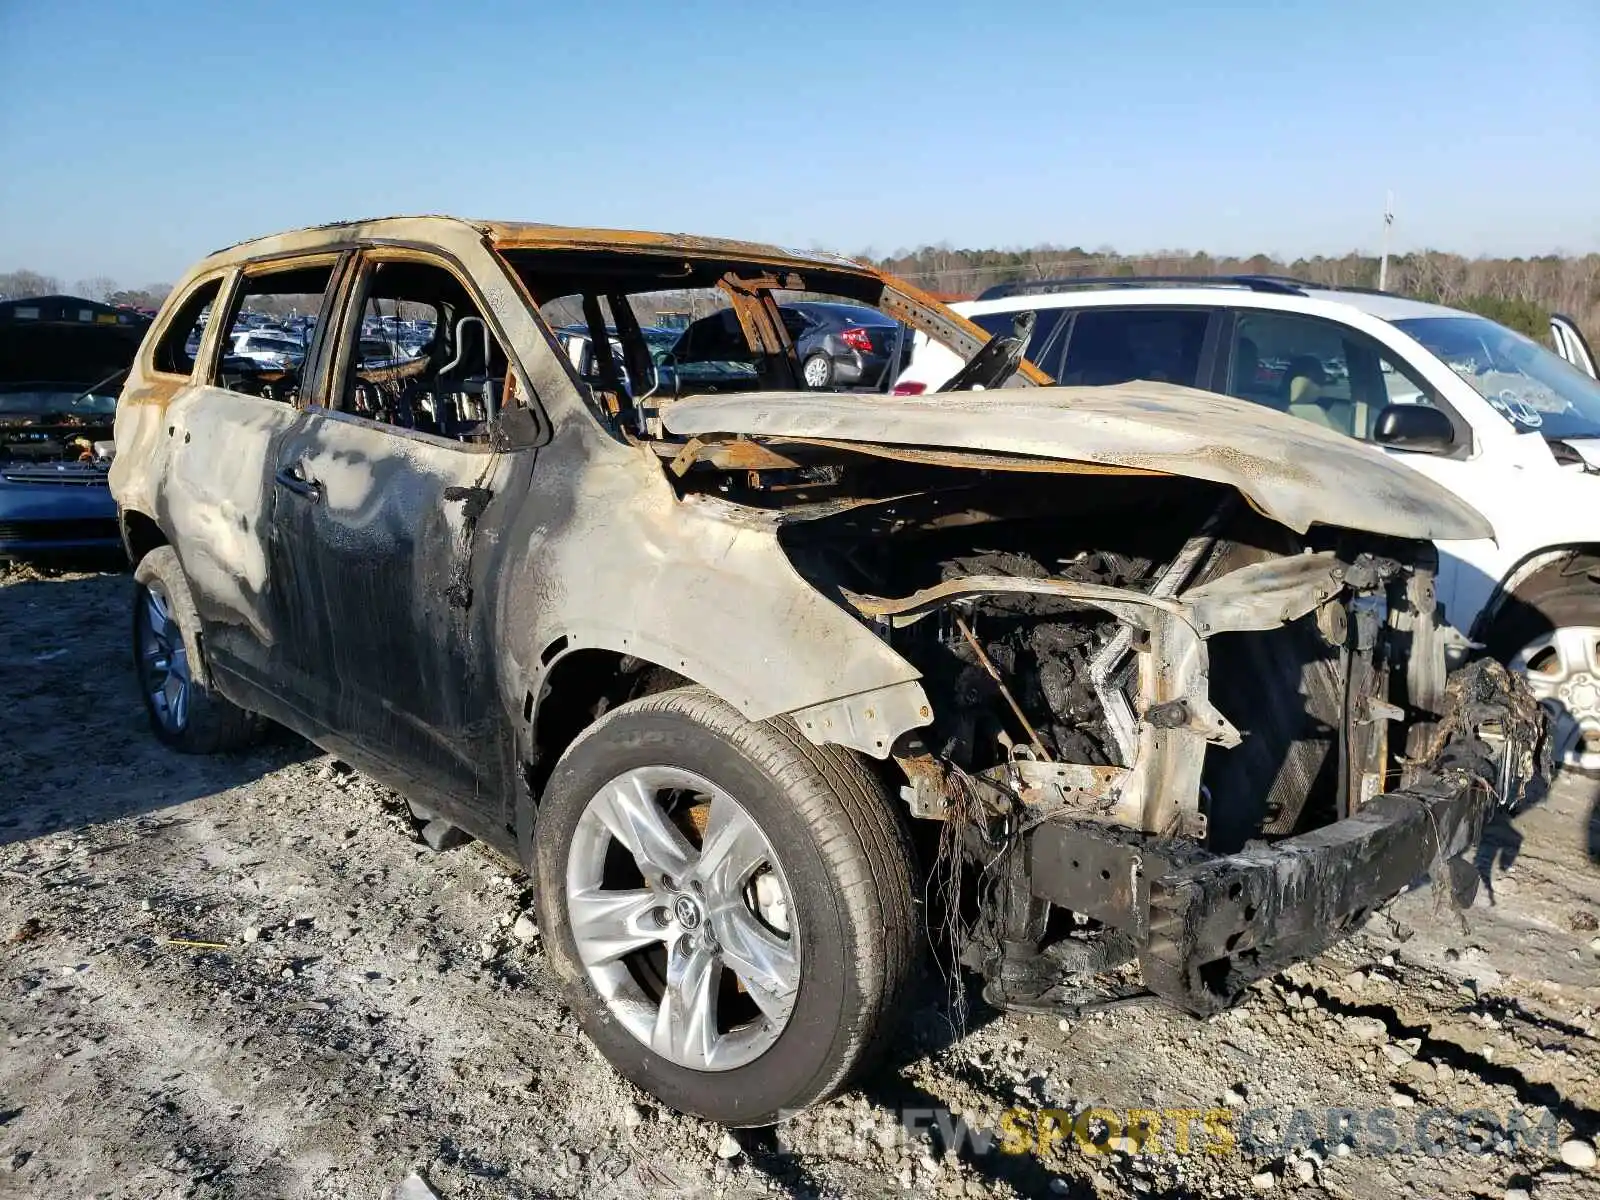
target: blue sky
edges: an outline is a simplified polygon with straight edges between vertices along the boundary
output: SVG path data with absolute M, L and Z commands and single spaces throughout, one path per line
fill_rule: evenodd
M 1376 248 L 1385 189 L 1396 192 L 1396 248 L 1430 246 L 1473 254 L 1600 250 L 1600 0 L 1348 0 L 959 2 L 695 0 L 518 3 L 288 0 L 270 5 L 0 0 L 0 271 L 26 266 L 72 280 L 99 273 L 130 283 L 173 278 L 198 256 L 227 243 L 294 226 L 377 214 L 424 211 L 721 234 L 860 253 L 945 241 L 957 246 L 1054 244 L 1296 254 Z

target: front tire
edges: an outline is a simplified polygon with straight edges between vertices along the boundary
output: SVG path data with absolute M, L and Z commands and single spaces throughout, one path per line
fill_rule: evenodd
M 621 704 L 583 732 L 557 763 L 540 805 L 534 850 L 540 919 L 584 1030 L 622 1074 L 673 1108 L 732 1126 L 761 1126 L 831 1095 L 876 1052 L 898 1014 L 917 946 L 909 842 L 882 785 L 852 754 L 837 747 L 812 745 L 787 719 L 753 723 L 703 688 L 682 688 Z
M 1600 586 L 1583 571 L 1572 573 L 1551 573 L 1536 578 L 1509 601 L 1495 620 L 1486 640 L 1490 653 L 1522 676 L 1551 717 L 1550 740 L 1557 771 L 1600 778 Z
M 198 662 L 198 619 L 184 572 L 174 549 L 163 545 L 147 553 L 136 566 L 132 621 L 134 664 L 148 718 L 155 736 L 169 747 L 187 754 L 212 754 L 246 748 L 259 738 L 260 720 L 210 689 Z

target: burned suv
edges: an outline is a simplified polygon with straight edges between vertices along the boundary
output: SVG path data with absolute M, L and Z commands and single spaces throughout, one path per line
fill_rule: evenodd
M 900 281 L 841 258 L 730 241 L 424 217 L 289 232 L 211 255 L 181 282 L 148 336 L 118 406 L 112 484 L 137 582 L 132 636 L 154 734 L 181 752 L 225 751 L 278 721 L 403 792 L 433 826 L 464 831 L 527 866 L 551 957 L 591 1038 L 623 1073 L 668 1104 L 734 1125 L 760 1124 L 831 1094 L 886 1039 L 929 928 L 1001 1006 L 1049 1010 L 1144 991 L 1200 1015 L 1230 1003 L 1251 980 L 1342 936 L 1425 872 L 1463 901 L 1476 878 L 1463 860 L 1495 806 L 1515 804 L 1535 772 L 1540 711 L 1524 689 L 1489 660 L 1446 669 L 1465 645 L 1437 619 L 1430 540 L 1487 537 L 1482 517 L 1446 491 L 1367 447 L 1251 403 L 1163 384 L 1058 389 L 1022 357 L 1030 318 L 995 338 Z M 869 307 L 952 348 L 967 364 L 938 394 L 807 388 L 780 306 L 820 297 Z M 241 364 L 221 343 L 241 313 L 294 311 L 318 317 L 305 359 L 289 368 Z M 644 333 L 728 310 L 744 337 L 703 370 L 659 372 Z M 364 324 L 424 320 L 434 332 L 414 357 L 371 363 L 359 351 Z M 576 323 L 619 348 L 580 380 L 554 332 Z

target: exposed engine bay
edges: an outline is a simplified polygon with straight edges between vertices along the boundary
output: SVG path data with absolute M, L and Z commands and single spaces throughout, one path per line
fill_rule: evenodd
M 948 822 L 941 856 L 946 868 L 975 881 L 946 917 L 966 962 L 984 972 L 991 1001 L 1056 1009 L 1090 977 L 1140 958 L 1144 984 L 1191 1011 L 1214 1011 L 1260 974 L 1342 936 L 1371 910 L 1332 905 L 1311 928 L 1261 929 L 1261 912 L 1309 889 L 1306 880 L 1265 881 L 1258 896 L 1229 884 L 1238 927 L 1202 949 L 1154 934 L 1162 878 L 1341 828 L 1375 802 L 1438 782 L 1444 756 L 1477 779 L 1528 779 L 1540 727 L 1536 709 L 1493 663 L 1476 663 L 1453 682 L 1495 698 L 1472 729 L 1446 730 L 1448 629 L 1436 623 L 1430 544 L 1340 530 L 1298 535 L 1252 512 L 1230 489 L 1178 479 L 1022 478 L 994 473 L 957 487 L 911 491 L 785 528 L 785 545 L 806 578 L 833 591 L 922 672 L 933 706 L 932 722 L 894 747 L 912 814 Z M 1456 856 L 1481 827 L 1481 811 L 1449 827 L 1419 801 L 1416 825 L 1435 830 L 1421 852 L 1464 904 L 1476 878 Z M 1337 861 L 1354 880 L 1386 870 L 1364 843 Z M 1336 897 L 1347 890 L 1336 875 L 1317 884 Z M 1519 798 L 1520 781 L 1495 798 L 1508 806 Z M 915 475 L 887 470 L 904 487 Z
M 53 413 L 32 417 L 8 417 L 0 414 L 0 464 L 7 466 L 40 463 L 94 463 L 105 459 L 112 433 L 110 419 L 63 420 Z
M 0 312 L 0 465 L 10 468 L 29 464 L 94 463 L 110 455 L 118 388 L 140 344 L 147 320 L 93 302 L 56 297 L 27 302 L 10 302 Z

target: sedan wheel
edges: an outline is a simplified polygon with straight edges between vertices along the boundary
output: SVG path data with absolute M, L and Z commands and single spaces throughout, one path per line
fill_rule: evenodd
M 1568 626 L 1557 628 L 1525 645 L 1511 660 L 1510 667 L 1524 675 L 1532 691 L 1549 712 L 1554 759 L 1561 767 L 1590 772 L 1600 771 L 1600 626 Z
M 641 1043 L 675 1064 L 700 1071 L 724 1071 L 753 1061 L 774 1044 L 790 1020 L 801 971 L 800 932 L 791 926 L 790 892 L 773 846 L 745 809 L 721 787 L 690 772 L 671 767 L 639 767 L 615 777 L 592 798 L 579 822 L 567 857 L 566 902 L 573 939 L 589 979 L 618 1022 Z
M 833 364 L 825 354 L 813 354 L 805 360 L 802 366 L 803 379 L 808 388 L 819 389 L 829 387 L 833 378 Z

